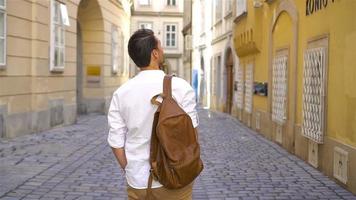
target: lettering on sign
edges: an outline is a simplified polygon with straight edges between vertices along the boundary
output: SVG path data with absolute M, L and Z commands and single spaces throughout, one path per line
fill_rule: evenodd
M 316 12 L 325 8 L 329 5 L 329 2 L 334 3 L 335 0 L 306 0 L 306 16 L 308 16 Z

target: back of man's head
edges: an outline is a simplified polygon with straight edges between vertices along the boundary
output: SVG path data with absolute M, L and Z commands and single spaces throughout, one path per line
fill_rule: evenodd
M 151 59 L 151 53 L 153 49 L 157 48 L 157 41 L 152 30 L 146 29 L 138 29 L 130 38 L 128 44 L 128 51 L 129 55 L 134 62 L 139 68 L 149 66 Z

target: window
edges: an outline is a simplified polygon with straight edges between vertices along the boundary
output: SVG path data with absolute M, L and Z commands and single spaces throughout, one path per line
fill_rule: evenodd
M 111 50 L 112 68 L 112 73 L 121 75 L 128 72 L 124 68 L 124 39 L 123 35 L 121 31 L 117 26 L 113 25 L 112 27 L 111 38 L 111 44 L 112 52 Z
M 113 74 L 123 75 L 128 73 L 129 69 L 124 68 L 124 54 L 125 50 L 124 41 L 124 36 L 121 30 L 117 26 L 113 25 L 112 27 L 111 34 L 111 64 L 112 62 L 111 70 Z
M 119 64 L 119 40 L 118 31 L 116 26 L 112 26 L 111 39 L 111 44 L 112 52 L 111 50 L 112 66 L 112 73 L 116 74 L 118 72 Z
M 225 3 L 225 15 L 229 14 L 232 10 L 232 0 L 226 0 Z
M 220 97 L 221 87 L 221 57 L 220 55 L 214 58 L 215 62 L 216 73 L 215 88 L 215 94 L 219 97 Z
M 146 6 L 150 5 L 150 0 L 139 0 L 139 5 Z
M 245 13 L 247 13 L 247 1 L 245 0 L 237 0 L 236 5 L 237 6 L 236 9 L 236 17 L 237 17 Z
M 69 26 L 69 19 L 67 10 L 66 5 L 63 4 L 55 0 L 51 0 L 51 39 L 50 62 L 50 70 L 53 71 L 63 71 L 65 63 L 65 25 Z
M 167 0 L 167 5 L 170 6 L 176 6 L 176 0 Z
M 152 31 L 153 27 L 152 23 L 148 22 L 140 22 L 139 25 L 139 27 L 137 28 L 142 29 L 151 29 Z
M 318 47 L 316 48 L 309 48 L 305 53 L 304 58 L 303 81 L 303 96 L 302 113 L 303 117 L 302 124 L 302 134 L 306 137 L 312 140 L 317 143 L 323 143 L 323 139 L 325 126 L 324 119 L 325 121 L 325 99 L 327 74 L 326 73 L 326 47 Z
M 222 1 L 220 0 L 216 0 L 214 1 L 215 3 L 214 8 L 216 9 L 215 12 L 215 23 L 221 19 L 222 19 Z
M 165 47 L 175 47 L 176 49 L 177 45 L 177 25 L 171 24 L 165 26 Z
M 4 0 L 0 0 L 0 65 L 2 66 L 6 65 L 6 1 Z

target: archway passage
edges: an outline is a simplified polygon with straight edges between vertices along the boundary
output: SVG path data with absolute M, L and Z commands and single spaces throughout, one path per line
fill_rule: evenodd
M 227 52 L 226 59 L 226 82 L 227 80 L 226 88 L 227 92 L 225 93 L 227 94 L 226 99 L 226 107 L 225 112 L 231 114 L 232 110 L 233 98 L 233 94 L 234 86 L 233 88 L 234 83 L 234 79 L 233 72 L 234 74 L 233 63 L 233 57 L 231 49 L 229 48 Z
M 272 136 L 276 142 L 280 144 L 289 151 L 293 153 L 295 149 L 295 131 L 294 131 L 296 107 L 296 95 L 297 87 L 296 83 L 297 77 L 296 69 L 297 51 L 297 18 L 293 11 L 293 4 L 281 3 L 276 16 L 272 23 L 271 29 L 270 60 L 270 70 L 269 75 L 271 94 L 269 97 L 269 107 L 272 117 Z
M 102 112 L 102 105 L 98 102 L 103 98 L 104 94 L 103 84 L 102 81 L 103 71 L 105 52 L 104 21 L 101 7 L 98 0 L 81 0 L 78 7 L 77 22 L 77 71 L 76 75 L 77 83 L 76 89 L 77 95 L 77 110 L 78 114 L 85 114 L 89 112 Z

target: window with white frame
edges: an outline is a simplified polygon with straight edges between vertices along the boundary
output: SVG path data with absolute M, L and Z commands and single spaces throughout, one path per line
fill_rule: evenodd
M 0 65 L 2 66 L 6 65 L 6 0 L 0 0 Z
M 252 112 L 253 94 L 253 63 L 252 65 L 251 63 L 246 66 L 245 77 L 245 110 L 246 112 L 251 114 Z
M 244 78 L 243 80 L 244 76 L 243 76 L 244 74 L 243 69 L 241 63 L 238 67 L 237 76 L 237 107 L 242 110 L 243 108 L 243 101 L 244 99 L 243 100 L 244 94 Z
M 117 74 L 119 69 L 119 38 L 118 29 L 117 27 L 113 25 L 112 27 L 111 38 L 111 46 L 112 52 L 111 50 L 112 66 L 112 73 Z
M 121 75 L 127 75 L 129 73 L 129 69 L 126 68 L 129 66 L 125 66 L 125 52 L 127 52 L 127 50 L 125 46 L 125 40 L 124 35 L 121 29 L 119 32 L 119 41 L 118 45 L 119 53 L 119 70 L 118 70 Z
M 175 24 L 166 24 L 165 27 L 165 47 L 167 47 L 176 48 L 177 46 L 177 25 Z
M 245 13 L 247 13 L 247 0 L 236 0 L 236 17 L 237 17 Z
M 139 27 L 137 28 L 142 29 L 148 29 L 152 30 L 153 28 L 153 24 L 150 22 L 139 22 Z
M 139 1 L 139 5 L 146 6 L 150 5 L 150 0 L 137 0 Z
M 221 56 L 219 55 L 217 56 L 216 56 L 214 60 L 215 62 L 216 75 L 215 86 L 215 94 L 219 97 L 220 97 L 221 85 Z
M 287 65 L 288 59 L 287 55 L 280 55 L 275 57 L 273 64 L 272 75 L 272 120 L 277 123 L 281 125 L 283 125 L 284 124 L 287 117 L 286 114 L 287 92 L 287 88 L 288 84 L 287 79 Z
M 50 65 L 50 71 L 62 71 L 64 70 L 65 60 L 65 25 L 69 26 L 69 20 L 68 13 L 66 5 L 55 0 L 51 0 L 51 32 Z
M 176 6 L 176 0 L 167 0 L 167 6 Z
M 222 19 L 222 1 L 220 0 L 216 0 L 214 1 L 215 17 L 215 23 L 221 19 Z
M 302 134 L 306 137 L 312 140 L 317 143 L 323 143 L 324 132 L 325 122 L 324 124 L 325 114 L 325 108 L 326 74 L 326 47 L 320 47 L 318 48 L 311 48 L 306 51 L 304 57 L 303 82 L 303 96 L 302 113 L 303 117 L 302 124 Z
M 225 0 L 225 15 L 229 14 L 232 10 L 232 0 Z

